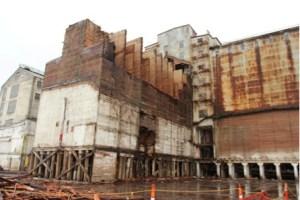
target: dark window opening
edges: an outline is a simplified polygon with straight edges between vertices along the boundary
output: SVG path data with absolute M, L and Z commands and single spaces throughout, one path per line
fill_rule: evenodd
M 214 156 L 213 147 L 211 146 L 204 146 L 206 147 L 201 147 L 200 150 L 200 155 L 202 159 L 212 159 Z
M 41 81 L 37 81 L 37 87 L 39 90 L 42 86 L 42 82 Z
M 234 167 L 235 175 L 237 178 L 244 178 L 244 172 L 243 165 L 240 163 L 234 163 Z
M 207 145 L 213 145 L 213 140 L 212 127 L 204 127 L 206 128 L 201 128 L 199 129 L 200 137 L 200 144 Z
M 294 169 L 292 165 L 288 163 L 283 163 L 279 165 L 281 166 L 280 167 L 281 175 L 282 179 L 286 179 L 293 180 L 295 179 L 294 174 Z
M 248 164 L 249 168 L 249 173 L 251 177 L 254 177 L 259 178 L 260 177 L 259 168 L 258 164 L 254 163 L 250 163 Z
M 213 163 L 201 163 L 200 166 L 201 172 L 202 170 L 202 175 L 205 177 L 211 177 L 216 176 L 216 165 Z
M 35 100 L 40 100 L 40 94 L 39 93 L 35 93 Z
M 229 172 L 228 165 L 225 163 L 221 163 L 221 167 L 220 165 L 221 169 L 220 171 L 221 175 L 220 173 L 221 177 L 225 178 L 229 178 Z
M 265 163 L 264 165 L 264 169 L 265 175 L 267 179 L 277 179 L 276 172 L 276 168 L 274 164 L 270 163 Z

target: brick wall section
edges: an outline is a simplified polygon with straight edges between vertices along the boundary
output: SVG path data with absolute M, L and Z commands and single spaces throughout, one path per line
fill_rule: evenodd
M 177 92 L 178 96 L 174 99 L 173 86 L 174 83 L 173 76 L 174 67 L 169 61 L 166 69 L 167 78 L 162 80 L 168 84 L 164 93 L 155 86 L 155 81 L 151 84 L 138 78 L 142 60 L 142 39 L 140 38 L 126 43 L 126 47 L 124 47 L 124 38 L 127 34 L 123 31 L 109 37 L 107 33 L 101 31 L 99 27 L 88 20 L 84 20 L 69 27 L 66 32 L 62 57 L 47 63 L 45 73 L 44 90 L 56 87 L 60 87 L 78 82 L 88 82 L 99 89 L 100 93 L 119 99 L 140 107 L 149 113 L 186 125 L 191 125 L 191 114 L 192 110 L 191 101 L 191 88 L 187 80 L 179 92 Z M 125 57 L 124 66 L 117 66 L 115 62 L 122 64 L 123 60 L 122 55 Z M 157 68 L 153 65 L 152 71 Z M 125 53 L 120 52 L 125 49 Z M 152 58 L 156 59 L 156 55 Z

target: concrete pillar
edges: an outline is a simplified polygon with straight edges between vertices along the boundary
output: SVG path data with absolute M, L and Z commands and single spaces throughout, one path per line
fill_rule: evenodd
M 282 182 L 278 182 L 277 185 L 278 197 L 282 198 L 283 196 L 283 187 Z
M 299 179 L 298 170 L 298 163 L 291 163 L 293 167 L 294 175 L 295 179 L 298 180 Z
M 248 163 L 242 163 L 243 167 L 243 171 L 245 179 L 246 178 L 250 178 L 249 167 Z
M 228 167 L 229 177 L 234 179 L 235 177 L 235 172 L 233 163 L 229 163 L 231 162 L 227 163 L 228 165 Z
M 221 168 L 221 163 L 215 163 L 216 165 L 216 169 L 217 177 L 219 177 L 220 179 L 221 175 L 221 170 L 220 166 Z
M 274 163 L 276 170 L 276 176 L 278 180 L 282 180 L 281 174 L 280 163 Z
M 196 162 L 196 169 L 197 177 L 200 177 L 201 176 L 200 171 L 200 162 Z
M 264 167 L 263 163 L 257 163 L 259 167 L 259 171 L 260 177 L 261 179 L 265 179 L 266 177 L 265 176 Z

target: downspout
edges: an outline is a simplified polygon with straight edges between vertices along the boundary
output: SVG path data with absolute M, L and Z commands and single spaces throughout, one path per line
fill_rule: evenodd
M 62 145 L 63 136 L 64 132 L 64 126 L 66 115 L 67 103 L 67 99 L 65 96 L 64 101 L 64 103 L 63 116 L 61 128 L 61 131 L 59 137 L 59 147 L 63 146 Z
M 31 91 L 31 92 L 28 108 L 27 117 L 25 118 L 30 119 L 30 117 L 33 101 L 34 89 L 34 85 L 36 78 L 35 76 L 32 80 Z

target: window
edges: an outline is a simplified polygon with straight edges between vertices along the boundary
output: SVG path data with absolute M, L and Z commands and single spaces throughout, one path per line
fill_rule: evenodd
M 2 101 L 5 101 L 6 98 L 7 88 L 3 88 L 2 99 Z
M 203 43 L 203 38 L 199 38 L 198 41 L 198 43 Z
M 37 81 L 37 87 L 39 90 L 42 86 L 42 82 L 41 81 Z
M 7 110 L 7 114 L 11 114 L 15 112 L 16 106 L 16 100 L 13 100 L 9 102 Z
M 0 105 L 0 117 L 2 115 L 4 107 L 4 102 L 2 101 Z
M 10 98 L 14 98 L 18 96 L 19 86 L 19 84 L 12 86 L 10 93 Z
M 40 100 L 40 94 L 39 93 L 35 93 L 35 100 Z

